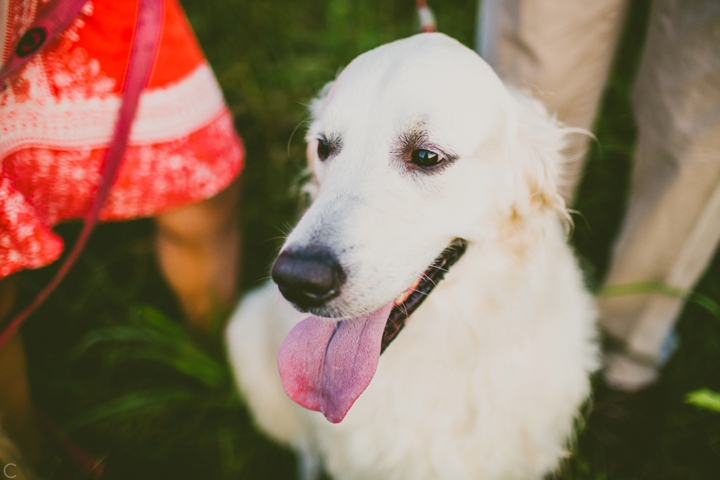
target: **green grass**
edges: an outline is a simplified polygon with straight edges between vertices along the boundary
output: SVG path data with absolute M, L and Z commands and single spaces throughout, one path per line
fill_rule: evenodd
M 95 455 L 106 458 L 108 478 L 132 479 L 292 479 L 295 467 L 291 454 L 257 434 L 233 387 L 231 375 L 218 339 L 200 342 L 187 334 L 177 302 L 160 276 L 153 255 L 153 226 L 149 220 L 100 225 L 69 277 L 22 330 L 28 346 L 32 388 L 38 406 Z M 355 56 L 375 46 L 416 32 L 413 1 L 363 0 L 252 1 L 246 0 L 183 0 L 183 4 L 221 84 L 247 149 L 241 222 L 244 238 L 243 289 L 252 288 L 264 279 L 283 236 L 298 213 L 297 191 L 304 161 L 303 133 L 307 102 Z M 687 394 L 704 388 L 720 392 L 720 321 L 703 306 L 689 303 L 677 327 L 681 345 L 656 386 L 639 395 L 613 395 L 596 379 L 596 399 L 572 455 L 556 478 L 569 479 L 716 479 L 720 470 L 720 414 L 699 404 L 715 405 L 709 393 L 688 404 Z M 576 208 L 580 211 L 573 240 L 592 285 L 598 285 L 607 268 L 610 248 L 618 229 L 625 203 L 636 131 L 629 102 L 633 78 L 639 62 L 650 1 L 635 1 L 595 128 L 599 143 L 593 147 Z M 476 4 L 474 0 L 434 2 L 440 30 L 472 46 Z M 48 281 L 55 267 L 19 274 L 22 306 Z M 720 299 L 720 261 L 716 258 L 695 292 L 716 304 Z M 77 224 L 57 228 L 69 244 L 79 232 Z M 54 478 L 83 478 L 63 466 Z

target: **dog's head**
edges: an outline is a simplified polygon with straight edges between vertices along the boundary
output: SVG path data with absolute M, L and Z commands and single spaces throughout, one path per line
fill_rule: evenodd
M 315 200 L 289 236 L 273 269 L 273 277 L 285 297 L 300 309 L 321 317 L 343 320 L 339 323 L 313 318 L 316 325 L 295 340 L 303 342 L 312 337 L 319 349 L 330 352 L 331 338 L 341 336 L 363 351 L 380 348 L 359 333 L 347 334 L 333 333 L 352 328 L 382 331 L 392 307 L 404 298 L 453 242 L 477 244 L 499 237 L 511 224 L 521 237 L 530 235 L 533 217 L 564 214 L 564 206 L 555 186 L 563 132 L 533 101 L 510 93 L 487 64 L 477 54 L 442 34 L 422 34 L 377 48 L 355 59 L 312 105 L 313 122 L 307 134 L 309 165 L 318 188 Z M 291 355 L 312 356 L 307 347 L 294 346 Z M 295 393 L 295 399 L 312 409 L 317 399 L 297 400 L 306 393 Z M 289 390 L 310 389 L 305 379 Z M 347 364 L 346 370 L 363 370 L 355 364 Z

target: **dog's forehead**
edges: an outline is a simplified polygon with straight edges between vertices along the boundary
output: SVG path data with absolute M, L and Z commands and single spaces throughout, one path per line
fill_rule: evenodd
M 507 101 L 507 93 L 503 85 L 489 66 L 473 51 L 442 34 L 421 34 L 379 47 L 356 58 L 340 75 L 331 90 L 319 119 L 329 130 L 347 131 L 356 127 L 368 132 L 368 128 L 391 132 L 421 124 L 430 129 L 442 130 L 451 136 L 454 132 L 460 140 L 480 140 L 483 133 L 489 134 L 498 123 L 502 123 L 503 103 Z

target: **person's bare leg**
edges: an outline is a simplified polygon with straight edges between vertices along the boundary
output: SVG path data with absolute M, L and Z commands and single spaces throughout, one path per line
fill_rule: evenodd
M 27 377 L 27 368 L 24 347 L 21 337 L 18 333 L 0 352 L 0 423 L 12 440 L 16 442 L 27 460 L 36 464 L 41 460 L 42 444 L 41 437 L 34 412 Z M 0 329 L 3 320 L 7 320 L 16 296 L 16 285 L 11 277 L 0 282 Z
M 240 242 L 236 211 L 240 192 L 236 181 L 227 189 L 210 199 L 156 216 L 157 230 L 157 252 L 160 266 L 167 280 L 179 297 L 182 306 L 192 326 L 198 330 L 208 331 L 211 314 L 230 307 L 236 295 L 237 276 Z

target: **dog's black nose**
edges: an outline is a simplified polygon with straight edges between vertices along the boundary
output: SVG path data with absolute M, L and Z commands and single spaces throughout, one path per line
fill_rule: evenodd
M 271 274 L 273 280 L 279 287 L 280 291 L 285 298 L 302 309 L 307 309 L 319 306 L 339 294 L 340 288 L 345 279 L 345 274 L 342 267 L 329 250 L 321 248 L 307 248 L 300 250 L 288 249 L 283 252 L 274 263 Z

